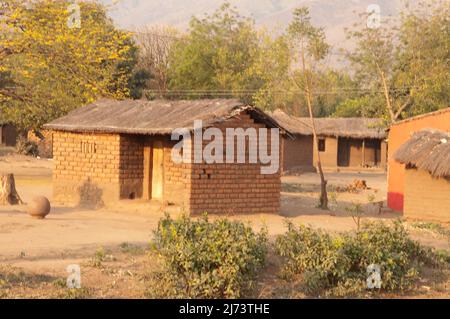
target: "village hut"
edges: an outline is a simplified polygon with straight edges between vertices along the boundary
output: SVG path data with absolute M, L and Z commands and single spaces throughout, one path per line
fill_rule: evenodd
M 430 128 L 440 130 L 446 132 L 450 132 L 450 108 L 447 108 L 405 119 L 392 124 L 389 129 L 388 140 L 388 190 L 387 199 L 388 207 L 399 212 L 403 211 L 404 201 L 405 175 L 405 166 L 395 160 L 394 155 L 400 146 L 410 139 L 413 134 L 424 129 Z
M 394 159 L 401 164 L 405 165 L 404 211 L 404 216 L 423 219 L 433 219 L 446 222 L 450 221 L 450 133 L 438 130 L 430 129 L 425 129 L 414 134 L 411 138 L 398 148 L 394 155 Z
M 174 130 L 182 128 L 194 135 L 198 132 L 193 121 L 202 120 L 203 129 L 214 127 L 225 135 L 228 128 L 256 129 L 259 136 L 247 137 L 243 142 L 247 150 L 250 143 L 259 140 L 260 129 L 279 129 L 281 134 L 290 136 L 289 132 L 282 127 L 269 115 L 257 108 L 231 99 L 182 101 L 102 100 L 80 108 L 44 126 L 44 128 L 53 132 L 54 184 L 54 200 L 67 204 L 87 204 L 100 206 L 108 202 L 123 199 L 153 200 L 169 205 L 179 205 L 189 213 L 278 213 L 280 205 L 280 169 L 268 174 L 262 172 L 267 163 L 249 161 L 247 156 L 245 162 L 219 163 L 174 162 L 172 151 L 177 142 L 170 138 Z M 239 152 L 249 153 L 237 146 L 238 138 L 226 136 L 222 143 L 232 142 L 237 156 Z M 279 149 L 271 149 L 271 135 L 269 130 L 265 147 L 279 160 Z
M 297 117 L 289 115 L 280 110 L 276 110 L 272 115 L 281 125 L 295 135 L 295 139 L 283 139 L 283 171 L 300 170 L 309 170 L 317 164 L 317 153 L 313 148 L 317 146 L 320 154 L 323 167 L 333 169 L 341 167 L 386 167 L 387 152 L 385 139 L 386 133 L 381 119 L 369 118 L 314 118 L 318 139 L 317 143 L 313 143 L 313 133 L 310 118 Z

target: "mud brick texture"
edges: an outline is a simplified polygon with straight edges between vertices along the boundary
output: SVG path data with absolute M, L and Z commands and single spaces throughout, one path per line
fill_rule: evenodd
M 261 167 L 269 165 L 259 161 L 251 163 L 248 155 L 249 144 L 257 139 L 253 136 L 245 139 L 245 153 L 235 148 L 235 156 L 244 155 L 245 163 L 208 163 L 204 160 L 200 163 L 175 163 L 172 159 L 172 149 L 177 141 L 172 141 L 168 135 L 158 135 L 152 136 L 142 135 L 93 133 L 82 132 L 78 133 L 54 130 L 53 134 L 54 182 L 54 201 L 63 204 L 100 207 L 108 203 L 123 199 L 140 199 L 143 195 L 144 173 L 144 147 L 152 147 L 157 141 L 163 144 L 163 205 L 180 205 L 186 212 L 195 214 L 208 213 L 235 214 L 260 213 L 278 213 L 280 208 L 280 192 L 281 188 L 280 169 L 272 174 L 262 174 Z M 226 151 L 226 128 L 253 128 L 258 129 L 266 127 L 254 121 L 248 113 L 243 113 L 214 126 L 224 134 L 223 150 Z M 269 154 L 271 154 L 269 132 L 267 140 Z M 204 148 L 210 141 L 203 141 Z M 236 147 L 237 141 L 235 137 L 234 142 Z M 280 155 L 279 151 L 277 155 L 279 161 Z

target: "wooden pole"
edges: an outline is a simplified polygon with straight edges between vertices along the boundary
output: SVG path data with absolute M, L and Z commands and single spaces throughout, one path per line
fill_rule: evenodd
M 365 159 L 365 139 L 363 139 L 362 144 L 362 166 L 365 167 L 366 160 Z

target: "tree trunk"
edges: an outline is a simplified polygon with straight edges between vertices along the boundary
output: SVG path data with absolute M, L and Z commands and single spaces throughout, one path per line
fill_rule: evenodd
M 305 95 L 307 103 L 312 128 L 313 136 L 313 142 L 314 144 L 313 151 L 316 150 L 317 154 L 317 169 L 320 176 L 321 184 L 321 191 L 319 201 L 319 208 L 326 210 L 328 209 L 327 181 L 324 175 L 321 163 L 320 150 L 319 152 L 317 133 L 315 125 L 314 116 L 312 106 L 312 101 L 311 90 L 312 86 L 306 72 L 307 71 L 306 66 L 303 44 L 302 45 L 302 65 L 305 83 Z
M 11 205 L 22 204 L 23 202 L 20 197 L 16 190 L 15 186 L 15 182 L 14 175 L 12 174 L 5 174 L 0 176 L 0 205 L 7 205 L 7 204 Z

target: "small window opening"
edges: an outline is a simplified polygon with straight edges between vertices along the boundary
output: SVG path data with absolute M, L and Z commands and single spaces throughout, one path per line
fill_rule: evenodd
M 321 152 L 325 152 L 326 148 L 326 146 L 325 139 L 318 139 L 318 150 Z

